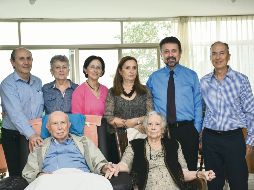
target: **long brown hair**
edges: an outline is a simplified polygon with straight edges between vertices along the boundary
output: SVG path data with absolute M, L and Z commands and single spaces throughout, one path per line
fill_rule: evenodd
M 119 71 L 121 71 L 124 64 L 126 62 L 130 60 L 132 60 L 136 62 L 137 66 L 137 74 L 134 83 L 134 85 L 136 93 L 140 95 L 148 93 L 147 92 L 147 90 L 145 86 L 140 83 L 138 70 L 138 66 L 136 58 L 135 58 L 131 56 L 124 56 L 120 61 L 117 68 L 113 83 L 113 95 L 118 96 L 120 96 L 122 94 L 123 90 L 122 84 L 123 82 L 123 77 L 121 76 Z

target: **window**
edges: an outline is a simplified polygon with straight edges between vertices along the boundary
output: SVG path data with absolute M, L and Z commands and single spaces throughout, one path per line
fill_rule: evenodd
M 123 49 L 123 56 L 127 56 L 128 55 L 132 56 L 136 58 L 138 62 L 139 76 L 140 82 L 144 84 L 147 82 L 148 78 L 152 73 L 153 72 L 158 69 L 157 53 L 157 49 Z
M 84 76 L 83 69 L 83 65 L 86 58 L 92 55 L 100 56 L 104 61 L 105 63 L 105 72 L 104 74 L 99 80 L 100 83 L 108 87 L 109 88 L 113 86 L 113 79 L 117 68 L 118 62 L 118 51 L 116 50 L 80 50 L 79 53 L 79 61 L 80 79 L 80 83 L 82 83 L 86 81 L 85 74 Z
M 120 22 L 25 22 L 21 24 L 21 34 L 22 44 L 27 45 L 58 45 L 89 44 L 119 44 L 120 40 L 115 37 L 120 35 Z
M 1 81 L 6 77 L 12 72 L 13 72 L 13 68 L 10 61 L 11 53 L 13 51 L 9 50 L 0 50 L 0 62 L 1 66 L 0 81 Z
M 243 73 L 249 77 L 252 87 L 254 84 L 254 77 L 251 72 L 254 68 L 254 16 L 225 16 L 223 17 L 184 17 L 159 19 L 125 20 L 117 20 L 85 21 L 77 20 L 67 21 L 61 20 L 57 21 L 37 20 L 25 20 L 21 19 L 18 21 L 9 20 L 0 21 L 0 58 L 1 70 L 0 81 L 13 71 L 9 60 L 10 54 L 10 50 L 18 46 L 25 46 L 32 50 L 34 60 L 32 73 L 40 77 L 44 83 L 54 80 L 49 71 L 50 67 L 49 62 L 52 56 L 56 54 L 63 54 L 70 58 L 73 67 L 71 68 L 70 77 L 74 82 L 81 83 L 86 80 L 82 70 L 84 60 L 91 55 L 97 55 L 102 57 L 106 64 L 106 68 L 105 75 L 98 80 L 108 87 L 112 86 L 114 76 L 119 59 L 123 56 L 129 55 L 133 56 L 138 60 L 140 80 L 144 85 L 151 73 L 164 65 L 160 58 L 159 46 L 158 44 L 160 40 L 167 36 L 177 36 L 182 43 L 183 51 L 180 63 L 185 65 L 196 71 L 200 78 L 214 69 L 210 61 L 210 45 L 217 40 L 228 42 L 230 48 L 231 58 L 229 63 L 232 68 Z M 19 37 L 19 28 L 20 30 L 20 40 Z
M 53 56 L 56 55 L 60 54 L 69 57 L 69 50 L 63 49 L 51 49 L 49 50 L 31 50 L 33 57 L 33 65 L 31 73 L 41 79 L 43 84 L 51 82 L 55 79 L 54 78 L 51 74 L 50 71 L 50 61 Z
M 18 40 L 18 23 L 16 22 L 0 22 L 0 44 L 3 45 L 18 45 L 19 41 Z
M 123 42 L 126 43 L 155 43 L 157 44 L 160 40 L 166 36 L 175 36 L 177 33 L 177 23 L 178 19 L 171 19 L 167 21 L 149 21 L 129 22 L 124 22 L 123 25 Z

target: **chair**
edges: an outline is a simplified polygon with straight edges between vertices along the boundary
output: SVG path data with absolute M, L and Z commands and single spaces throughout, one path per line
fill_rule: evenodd
M 7 166 L 4 153 L 3 148 L 1 143 L 0 145 L 0 179 L 4 178 L 4 177 L 6 174 L 7 170 Z
M 121 158 L 123 154 L 125 149 L 128 144 L 127 134 L 119 132 L 119 130 L 115 130 L 116 145 L 117 147 L 119 158 Z M 205 179 L 201 178 L 197 178 L 189 182 L 187 182 L 189 187 L 192 189 L 199 190 L 207 190 L 207 183 Z M 203 166 L 203 157 L 201 153 L 201 160 L 200 164 L 199 171 L 202 171 L 204 169 Z M 133 184 L 133 189 L 137 189 L 137 184 Z M 122 139 L 122 141 L 119 140 Z
M 109 148 L 107 138 L 107 122 L 105 118 L 102 118 L 100 124 L 101 122 L 101 126 L 97 126 L 98 140 L 98 146 L 101 151 L 104 155 L 106 159 L 109 157 L 109 153 L 108 148 Z M 20 177 L 9 177 L 0 181 L 0 189 L 3 190 L 23 190 L 28 184 L 24 178 Z M 129 174 L 122 172 L 121 174 L 120 172 L 118 177 L 113 177 L 110 181 L 114 189 L 115 190 L 131 190 L 132 188 L 132 180 Z M 71 117 L 69 114 L 69 118 L 72 124 L 73 123 L 77 123 L 71 119 L 79 119 L 78 125 L 80 126 L 73 126 L 69 129 L 75 134 L 80 135 L 78 136 L 83 135 L 85 121 L 85 119 L 83 123 L 82 117 L 86 119 L 86 117 L 74 114 L 71 114 Z M 43 136 L 43 138 L 45 138 L 50 135 L 49 134 L 46 128 L 47 116 L 46 116 L 41 120 L 37 120 L 33 123 L 35 131 Z M 92 119 L 93 121 L 93 117 L 89 116 L 87 121 L 85 122 L 91 122 Z
M 69 118 L 71 123 L 74 124 L 73 117 L 74 115 L 75 119 L 79 119 L 78 125 L 82 125 L 81 126 L 82 129 L 88 127 L 97 127 L 98 145 L 98 147 L 108 161 L 109 158 L 109 149 L 110 147 L 108 142 L 107 133 L 107 121 L 106 119 L 99 116 L 89 115 L 85 115 L 84 118 L 84 123 L 80 114 L 69 114 Z M 113 177 L 110 181 L 114 189 L 115 190 L 131 190 L 132 188 L 132 180 L 129 174 L 125 173 L 126 172 L 122 172 L 120 173 L 119 173 L 118 177 Z M 80 130 L 80 126 L 72 126 L 75 127 L 75 133 L 79 135 L 86 135 L 85 130 Z M 71 125 L 70 131 L 74 131 L 73 130 Z M 93 136 L 92 138 L 91 136 L 91 140 L 94 140 Z M 46 123 L 46 121 L 44 121 L 44 126 Z M 100 121 L 97 120 L 99 119 Z
M 13 177 L 9 177 L 5 178 L 0 181 L 0 189 L 3 190 L 23 190 L 27 187 L 28 183 L 25 179 L 19 176 L 15 176 Z
M 248 168 L 249 173 L 254 173 L 254 150 L 252 150 L 251 154 L 247 156 L 246 155 L 246 160 Z M 247 133 L 247 129 L 245 128 L 242 129 L 244 137 L 246 140 Z

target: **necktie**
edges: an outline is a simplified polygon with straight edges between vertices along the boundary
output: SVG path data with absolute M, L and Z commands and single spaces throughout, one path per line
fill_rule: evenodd
M 174 71 L 170 71 L 170 76 L 168 81 L 167 98 L 167 120 L 169 124 L 172 124 L 176 122 L 176 115 L 175 98 L 175 91 L 174 76 L 173 78 Z

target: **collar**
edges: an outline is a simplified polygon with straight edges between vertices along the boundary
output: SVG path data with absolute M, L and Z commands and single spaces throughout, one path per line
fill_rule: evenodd
M 26 82 L 29 82 L 25 80 L 20 77 L 16 71 L 14 71 L 14 77 L 15 81 L 22 81 L 30 85 L 31 84 L 33 83 L 34 79 L 32 75 L 31 73 L 30 75 L 30 80 L 29 78 L 30 82 L 28 83 Z
M 235 74 L 231 67 L 229 66 L 228 65 L 228 70 L 225 76 L 225 78 L 230 78 L 228 79 L 233 80 L 235 78 Z M 210 78 L 210 82 L 212 82 L 213 79 L 216 79 L 215 74 L 215 70 L 211 73 L 210 73 L 208 77 Z
M 72 88 L 74 90 L 75 88 L 75 84 L 69 79 L 67 79 L 69 82 L 70 83 L 68 88 Z M 55 81 L 55 80 L 49 83 L 49 88 L 56 88 Z
M 180 71 L 182 68 L 182 64 L 181 66 L 178 62 L 178 64 L 176 64 L 173 70 L 174 71 L 174 75 L 176 75 L 177 77 L 177 75 Z M 165 67 L 166 71 L 167 69 L 168 75 L 170 72 L 171 71 L 169 66 L 167 64 Z
M 73 140 L 71 135 L 69 134 L 67 138 L 68 139 L 66 139 L 62 142 L 61 143 L 56 140 L 58 139 L 55 139 L 52 135 L 51 142 L 52 142 L 56 144 L 68 144 Z

